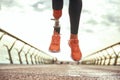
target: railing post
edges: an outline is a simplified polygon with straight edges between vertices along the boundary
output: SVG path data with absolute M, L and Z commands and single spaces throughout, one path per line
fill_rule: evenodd
M 106 56 L 103 55 L 104 59 L 104 61 L 103 65 L 105 65 L 106 60 Z
M 38 62 L 40 65 L 40 55 L 38 58 Z
M 10 48 L 10 50 L 8 46 L 4 44 L 4 45 L 7 49 L 9 57 L 10 63 L 13 64 L 12 56 L 11 55 L 11 51 L 15 44 L 17 40 L 15 40 Z
M 34 52 L 30 55 L 31 61 L 31 63 L 34 64 L 33 62 L 33 58 Z
M 100 57 L 100 66 L 102 62 L 102 57 Z
M 25 52 L 26 63 L 29 64 L 27 55 L 29 54 L 31 48 L 29 48 L 27 52 L 26 54 Z
M 35 61 L 36 65 L 37 63 L 37 53 L 34 57 Z
M 112 46 L 111 49 L 112 49 L 115 56 L 115 60 L 113 65 L 116 65 L 117 63 L 118 56 L 114 49 L 113 48 Z
M 21 65 L 22 63 L 21 55 L 20 55 L 23 50 L 25 45 L 23 45 L 23 46 L 20 50 L 20 51 L 17 49 L 16 49 L 18 53 L 19 61 Z
M 0 42 L 1 40 L 5 34 L 4 32 L 0 38 Z
M 95 65 L 96 60 L 97 59 L 93 58 L 93 64 Z
M 109 61 L 108 64 L 109 66 L 112 58 L 107 49 L 106 51 L 109 57 Z
M 97 58 L 95 58 L 95 65 L 97 65 Z

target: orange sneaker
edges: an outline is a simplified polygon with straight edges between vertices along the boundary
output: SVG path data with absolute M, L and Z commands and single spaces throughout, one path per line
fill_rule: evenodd
M 74 61 L 79 61 L 81 59 L 82 55 L 82 54 L 79 47 L 79 43 L 78 39 L 70 39 L 69 41 L 69 45 L 71 49 L 71 56 Z
M 51 43 L 49 49 L 51 52 L 59 52 L 60 50 L 60 34 L 59 34 L 55 32 L 54 33 L 52 37 Z

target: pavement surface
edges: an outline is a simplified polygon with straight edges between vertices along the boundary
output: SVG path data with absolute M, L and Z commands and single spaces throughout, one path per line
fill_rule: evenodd
M 1 64 L 0 67 L 0 80 L 120 80 L 120 66 L 99 66 L 95 65 L 97 66 L 89 65 L 74 65 L 76 64 L 70 65 L 66 64 L 58 65 L 60 64 L 54 65 L 11 65 Z

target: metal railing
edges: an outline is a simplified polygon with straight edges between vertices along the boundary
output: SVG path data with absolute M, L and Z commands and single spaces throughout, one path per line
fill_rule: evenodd
M 100 50 L 93 53 L 83 58 L 82 63 L 83 64 L 87 64 L 100 65 L 120 65 L 120 42 L 116 43 L 112 45 Z
M 56 58 L 49 55 L 43 51 L 31 45 L 15 36 L 2 29 L 0 29 L 0 64 L 6 64 L 4 63 L 13 64 L 50 64 L 54 63 L 57 59 Z

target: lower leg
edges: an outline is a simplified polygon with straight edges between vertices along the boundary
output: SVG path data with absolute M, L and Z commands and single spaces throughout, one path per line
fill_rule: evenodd
M 54 32 L 60 33 L 60 31 L 59 20 L 62 15 L 63 1 L 64 0 L 52 0 L 52 2 L 53 14 L 55 22 L 54 28 Z
M 69 10 L 70 22 L 71 34 L 76 34 L 77 35 L 78 34 L 79 24 L 80 18 L 82 7 L 82 0 L 70 0 L 69 6 Z
M 70 0 L 69 6 L 69 10 L 70 22 L 70 27 L 71 33 L 69 43 L 70 49 L 71 47 L 71 55 L 73 60 L 78 61 L 81 59 L 82 55 L 81 51 L 79 47 L 78 34 L 79 23 L 80 17 L 82 6 L 82 0 Z
M 49 50 L 53 52 L 57 52 L 60 51 L 60 32 L 59 19 L 62 15 L 62 14 L 63 0 L 52 0 L 52 4 L 53 12 L 54 19 L 52 20 L 55 20 L 54 31 L 53 35 L 52 36 L 51 44 L 50 45 Z

